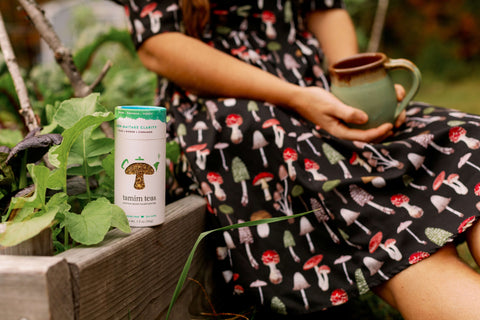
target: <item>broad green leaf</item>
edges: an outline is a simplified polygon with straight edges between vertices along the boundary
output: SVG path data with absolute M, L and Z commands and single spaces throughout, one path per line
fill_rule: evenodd
M 22 140 L 23 138 L 21 131 L 19 130 L 1 129 L 0 132 L 0 146 L 6 146 L 10 148 L 12 148 Z
M 102 162 L 102 166 L 108 176 L 113 178 L 114 176 L 114 153 L 112 153 L 105 157 Z
M 6 231 L 0 234 L 0 245 L 5 246 L 13 246 L 33 237 L 40 233 L 43 230 L 51 226 L 52 222 L 53 222 L 58 209 L 58 207 L 56 207 L 48 210 L 40 215 L 28 220 L 20 222 L 6 222 Z
M 69 231 L 72 238 L 73 239 L 78 242 L 87 245 L 91 245 L 99 243 L 103 240 L 111 225 L 112 217 L 112 211 L 111 204 L 106 198 L 101 198 L 87 204 L 81 214 L 77 214 L 69 212 L 66 213 L 65 222 L 65 226 Z
M 66 188 L 66 178 L 67 162 L 71 147 L 75 141 L 83 132 L 87 128 L 100 125 L 103 121 L 109 121 L 114 119 L 113 113 L 109 112 L 98 112 L 85 116 L 83 118 L 76 122 L 74 126 L 66 130 L 62 133 L 63 139 L 62 143 L 58 146 L 52 147 L 49 152 L 49 159 L 52 165 L 56 166 L 59 169 L 52 173 L 48 186 L 53 189 Z
M 86 97 L 82 98 L 74 98 L 67 100 L 63 101 L 54 116 L 54 120 L 61 126 L 66 129 L 73 127 L 76 123 L 84 117 L 88 115 L 94 114 L 96 112 L 105 112 L 105 110 L 98 102 L 98 93 L 93 93 Z
M 130 233 L 131 231 L 128 220 L 125 213 L 123 209 L 122 209 L 118 206 L 114 204 L 111 204 L 112 216 L 111 226 L 117 228 L 122 231 L 126 233 Z

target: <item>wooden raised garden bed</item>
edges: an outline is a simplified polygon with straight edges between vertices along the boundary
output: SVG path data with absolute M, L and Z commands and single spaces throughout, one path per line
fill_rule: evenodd
M 110 231 L 103 242 L 95 246 L 74 248 L 55 256 L 24 256 L 0 255 L 0 320 L 41 320 L 48 319 L 71 320 L 132 319 L 164 319 L 172 295 L 181 271 L 188 255 L 199 234 L 204 230 L 205 212 L 206 204 L 203 198 L 196 196 L 189 196 L 166 206 L 166 223 L 154 228 L 133 228 L 131 234 L 125 234 L 117 230 Z M 184 289 L 173 309 L 170 320 L 189 320 L 188 305 L 196 288 L 191 281 Z M 189 274 L 199 280 L 207 275 L 205 271 L 207 264 L 206 259 L 202 259 L 203 253 L 201 249 L 196 255 Z

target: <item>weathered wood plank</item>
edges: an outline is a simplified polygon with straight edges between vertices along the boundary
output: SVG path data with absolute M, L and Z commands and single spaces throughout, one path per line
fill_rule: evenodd
M 71 281 L 69 268 L 67 263 L 64 259 L 56 257 L 33 257 L 4 255 L 0 257 L 0 319 L 5 320 L 17 320 L 21 319 L 36 320 L 44 320 L 57 319 L 72 320 L 74 319 Z
M 135 228 L 129 236 L 117 230 L 110 232 L 102 243 L 97 246 L 73 248 L 57 256 L 66 259 L 71 269 L 76 319 L 82 320 L 123 319 L 156 319 L 168 306 L 182 268 L 191 249 L 198 236 L 204 229 L 206 203 L 202 197 L 190 196 L 167 206 L 165 224 L 152 228 Z M 188 320 L 186 307 L 178 305 L 171 319 Z M 195 255 L 201 258 L 194 263 L 190 274 L 195 274 L 202 269 L 202 251 Z

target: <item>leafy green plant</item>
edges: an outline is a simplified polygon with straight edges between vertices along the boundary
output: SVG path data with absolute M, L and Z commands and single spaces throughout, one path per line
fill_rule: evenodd
M 42 164 L 28 164 L 27 169 L 35 187 L 32 196 L 16 197 L 12 198 L 8 211 L 2 219 L 6 225 L 6 231 L 0 234 L 0 245 L 7 246 L 12 246 L 32 237 L 51 225 L 54 229 L 54 234 L 57 238 L 54 243 L 58 251 L 68 250 L 70 238 L 75 242 L 88 245 L 99 243 L 112 226 L 126 232 L 130 232 L 130 228 L 125 214 L 121 208 L 111 203 L 110 199 L 91 190 L 87 182 L 92 178 L 98 179 L 102 176 L 108 175 L 113 180 L 112 160 L 113 140 L 105 137 L 98 127 L 103 122 L 112 120 L 114 116 L 98 103 L 98 94 L 93 94 L 83 98 L 75 98 L 66 100 L 60 104 L 53 117 L 54 123 L 63 129 L 61 143 L 50 147 L 48 154 L 48 159 L 55 169 L 51 170 Z M 69 189 L 69 178 L 73 176 L 82 177 L 85 181 L 85 192 L 78 194 L 72 194 Z M 63 236 L 63 241 L 59 241 L 60 236 Z M 17 160 L 22 161 L 21 156 Z

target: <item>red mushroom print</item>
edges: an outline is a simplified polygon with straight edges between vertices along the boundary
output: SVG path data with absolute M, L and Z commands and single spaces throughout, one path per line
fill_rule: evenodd
M 412 221 L 411 220 L 407 220 L 403 222 L 397 227 L 397 234 L 398 234 L 403 231 L 406 230 L 418 243 L 423 244 L 425 245 L 427 242 L 423 240 L 420 240 L 417 235 L 410 230 L 409 227 L 412 223 Z
M 369 246 L 369 251 L 370 253 L 374 253 L 377 249 L 379 246 L 381 242 L 383 237 L 383 233 L 380 231 L 379 231 L 370 239 Z
M 460 158 L 458 165 L 458 168 L 462 168 L 465 164 L 467 164 L 479 171 L 480 171 L 480 167 L 476 165 L 469 161 L 469 157 L 470 158 L 472 154 L 470 153 L 468 153 L 466 154 Z
M 333 306 L 337 306 L 345 303 L 348 302 L 348 296 L 345 290 L 341 289 L 335 289 L 332 293 L 330 297 L 330 300 Z
M 383 244 L 380 244 L 380 248 L 387 252 L 387 253 L 390 257 L 391 258 L 396 261 L 400 261 L 402 259 L 402 255 L 397 246 L 396 245 L 396 240 L 392 238 L 389 238 L 391 239 L 387 239 Z
M 353 284 L 353 282 L 350 278 L 346 267 L 346 262 L 347 262 L 352 259 L 352 256 L 348 255 L 342 255 L 334 261 L 334 263 L 335 265 L 340 264 L 342 264 L 343 269 L 347 280 L 350 284 Z
M 397 195 L 393 195 L 390 199 L 392 204 L 396 206 L 396 207 L 400 207 L 406 209 L 410 216 L 414 218 L 419 218 L 423 216 L 423 209 L 417 206 L 409 204 L 410 199 L 406 195 L 400 194 L 395 194 Z
M 225 201 L 226 199 L 226 194 L 220 185 L 223 184 L 223 180 L 222 176 L 215 172 L 209 172 L 207 175 L 207 179 L 214 187 L 214 194 L 216 198 L 220 201 Z
M 274 118 L 270 118 L 272 119 L 267 120 L 262 124 L 262 128 L 264 129 L 272 127 L 275 137 L 275 142 L 278 148 L 282 148 L 283 146 L 285 130 L 280 126 L 280 122 L 276 119 Z
M 371 166 L 367 163 L 355 152 L 353 152 L 349 162 L 352 165 L 359 165 L 363 167 L 366 171 L 370 173 L 372 170 Z
M 253 144 L 252 149 L 255 150 L 259 150 L 262 160 L 263 166 L 266 168 L 268 166 L 268 162 L 263 148 L 265 147 L 270 143 L 266 141 L 266 140 L 261 132 L 257 130 L 255 130 L 253 134 Z
M 315 253 L 315 248 L 309 234 L 310 233 L 315 230 L 311 223 L 309 221 L 304 215 L 300 219 L 300 231 L 299 235 L 302 236 L 306 236 L 309 247 L 311 253 Z
M 350 192 L 350 194 L 353 200 L 362 207 L 366 204 L 367 204 L 374 208 L 387 214 L 394 214 L 395 212 L 393 209 L 379 205 L 379 204 L 373 202 L 374 197 L 367 192 L 363 189 L 354 184 L 353 184 L 349 186 Z
M 454 173 L 453 173 L 448 176 L 446 181 L 444 181 L 444 183 L 452 188 L 457 194 L 464 195 L 468 193 L 468 188 L 458 179 L 460 178 L 458 174 Z
M 278 253 L 274 250 L 267 250 L 263 253 L 262 258 L 262 260 L 263 264 L 270 268 L 269 278 L 270 282 L 274 284 L 278 284 L 282 282 L 283 281 L 283 277 L 280 271 L 276 266 L 280 261 L 280 257 Z
M 290 148 L 286 148 L 283 153 L 283 158 L 284 160 L 287 164 L 287 168 L 289 176 L 291 180 L 295 180 L 296 178 L 296 171 L 294 165 L 293 167 L 293 162 L 298 160 L 298 156 L 297 152 L 294 149 Z
M 470 227 L 471 227 L 476 220 L 476 218 L 477 217 L 473 216 L 466 219 L 459 225 L 458 229 L 457 229 L 459 233 L 463 233 L 464 232 Z
M 241 143 L 243 140 L 243 135 L 239 127 L 243 123 L 243 119 L 240 115 L 236 114 L 229 114 L 226 119 L 226 125 L 233 130 L 232 131 L 230 138 L 232 142 L 232 143 L 237 144 Z
M 310 159 L 305 158 L 304 161 L 305 169 L 306 171 L 311 173 L 315 181 L 325 181 L 329 179 L 324 175 L 318 172 L 318 171 L 320 168 L 317 162 L 314 161 Z
M 409 264 L 413 265 L 429 257 L 431 255 L 427 252 L 419 251 L 420 252 L 416 252 L 410 255 L 409 260 Z
M 263 23 L 265 23 L 266 27 L 266 34 L 269 39 L 275 39 L 277 35 L 276 31 L 273 25 L 275 24 L 276 20 L 276 18 L 273 12 L 266 10 L 262 12 L 261 18 Z
M 317 276 L 318 280 L 318 286 L 324 291 L 328 290 L 329 284 L 328 277 L 328 273 L 330 273 L 330 269 L 328 266 L 324 265 L 320 267 L 319 266 L 319 265 L 323 258 L 323 255 L 319 254 L 312 257 L 308 260 L 307 260 L 303 266 L 303 270 L 308 270 L 313 269 L 315 272 Z
M 439 213 L 443 212 L 446 209 L 456 215 L 460 217 L 464 217 L 464 214 L 448 206 L 451 200 L 451 198 L 449 198 L 437 195 L 432 195 L 430 199 L 433 205 L 435 206 Z
M 152 32 L 153 33 L 157 33 L 160 29 L 161 27 L 160 20 L 162 16 L 162 12 L 157 10 L 158 11 L 154 11 L 157 5 L 157 3 L 153 2 L 144 6 L 140 14 L 140 17 L 143 18 L 147 16 L 149 16 L 150 22 L 150 28 Z
M 236 295 L 240 295 L 244 293 L 244 289 L 240 284 L 239 286 L 238 284 L 234 286 L 234 294 Z
M 299 272 L 295 272 L 293 280 L 294 284 L 293 289 L 293 291 L 300 291 L 301 293 L 305 308 L 307 310 L 309 309 L 309 305 L 308 300 L 305 293 L 305 289 L 309 288 L 310 284 L 306 281 L 305 277 Z
M 270 181 L 274 178 L 273 174 L 267 172 L 264 172 L 260 173 L 254 178 L 253 183 L 254 186 L 258 186 L 260 185 L 264 192 L 265 201 L 269 201 L 272 200 L 271 194 L 269 190 L 268 183 Z
M 449 138 L 451 142 L 457 143 L 460 141 L 464 142 L 467 146 L 468 148 L 473 149 L 478 149 L 480 146 L 480 141 L 474 138 L 469 137 L 466 135 L 467 131 L 462 127 L 457 126 L 450 129 L 449 134 Z
M 190 145 L 186 150 L 187 154 L 189 152 L 195 152 L 196 154 L 196 163 L 200 169 L 204 170 L 206 166 L 207 156 L 209 154 L 209 150 L 207 149 L 206 148 L 207 144 L 205 142 L 204 144 Z
M 474 191 L 475 195 L 480 196 L 480 183 L 477 183 L 475 187 L 474 186 Z
M 252 234 L 249 227 L 241 227 L 238 229 L 239 235 L 239 240 L 241 244 L 244 244 L 248 258 L 253 269 L 258 269 L 259 266 L 257 262 L 253 256 L 250 249 L 250 245 L 254 242 Z M 238 223 L 244 223 L 245 221 L 238 219 Z
M 347 225 L 348 226 L 354 223 L 362 229 L 367 235 L 371 235 L 371 231 L 357 220 L 360 214 L 360 212 L 356 212 L 348 209 L 342 208 L 340 211 L 340 213 L 344 219 Z

